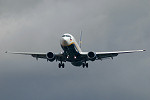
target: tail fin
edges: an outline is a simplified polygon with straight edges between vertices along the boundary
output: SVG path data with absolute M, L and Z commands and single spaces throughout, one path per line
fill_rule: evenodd
M 79 43 L 79 47 L 81 48 L 82 40 L 82 29 L 81 31 Z

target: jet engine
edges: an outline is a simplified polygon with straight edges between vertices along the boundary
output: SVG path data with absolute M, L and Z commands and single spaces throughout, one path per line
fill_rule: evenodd
M 92 52 L 88 52 L 87 57 L 88 55 L 89 60 L 94 61 L 96 60 L 96 53 Z
M 46 55 L 47 59 L 52 62 L 56 59 L 55 56 L 55 54 L 51 52 L 48 52 Z

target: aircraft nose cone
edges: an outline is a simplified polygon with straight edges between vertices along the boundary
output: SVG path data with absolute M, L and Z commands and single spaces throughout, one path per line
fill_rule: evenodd
M 63 37 L 61 40 L 61 45 L 64 46 L 68 46 L 69 44 L 68 38 Z

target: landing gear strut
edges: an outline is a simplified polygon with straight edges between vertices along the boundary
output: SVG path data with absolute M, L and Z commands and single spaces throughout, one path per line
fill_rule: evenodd
M 87 64 L 86 62 L 82 64 L 82 67 L 85 68 L 85 67 L 88 68 L 88 62 Z
M 64 68 L 65 67 L 64 62 L 63 64 L 61 60 L 61 63 L 58 64 L 58 67 L 61 68 L 61 67 Z

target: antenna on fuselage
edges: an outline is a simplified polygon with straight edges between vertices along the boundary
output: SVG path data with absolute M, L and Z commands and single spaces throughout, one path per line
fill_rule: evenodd
M 79 47 L 81 48 L 82 40 L 82 29 L 81 31 L 79 43 Z

